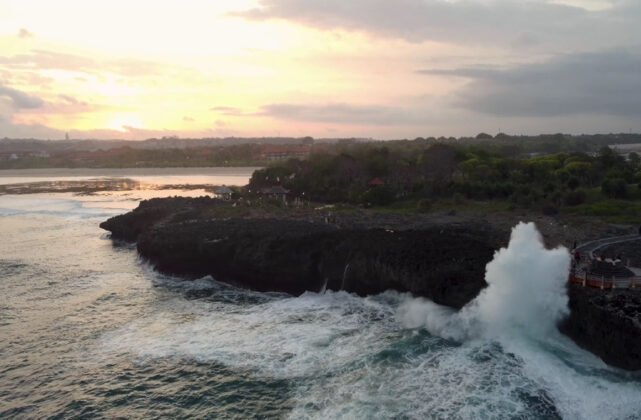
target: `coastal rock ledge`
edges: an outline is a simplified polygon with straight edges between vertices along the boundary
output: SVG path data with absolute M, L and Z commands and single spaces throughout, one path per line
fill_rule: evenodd
M 373 226 L 369 228 L 346 228 L 320 220 L 262 214 L 242 215 L 227 204 L 206 198 L 173 198 L 144 201 L 132 212 L 111 218 L 100 225 L 104 229 L 110 231 L 114 240 L 136 241 L 138 252 L 161 272 L 195 278 L 210 274 L 218 280 L 259 291 L 276 291 L 299 295 L 306 291 L 343 290 L 365 296 L 395 290 L 429 298 L 440 304 L 460 308 L 475 297 L 486 284 L 484 278 L 486 263 L 491 260 L 496 247 L 487 228 L 452 224 L 425 226 L 418 230 L 392 230 Z
M 615 290 L 603 291 L 599 289 L 587 288 L 573 284 L 569 289 L 569 296 L 570 316 L 561 323 L 560 330 L 575 341 L 579 345 L 592 352 L 604 360 L 608 364 L 628 370 L 641 370 L 641 290 Z
M 406 229 L 370 215 L 365 223 L 360 215 L 341 215 L 339 220 L 327 220 L 322 212 L 275 212 L 259 209 L 233 208 L 230 204 L 208 198 L 176 198 L 145 200 L 134 211 L 104 221 L 99 227 L 111 232 L 112 239 L 136 243 L 139 254 L 153 264 L 159 272 L 193 278 L 211 275 L 218 280 L 258 291 L 275 291 L 298 295 L 308 291 L 343 290 L 364 296 L 394 290 L 428 298 L 437 303 L 459 309 L 476 297 L 485 286 L 485 268 L 497 249 L 506 244 L 509 233 L 483 223 L 415 223 Z M 641 370 L 641 290 L 607 292 L 572 286 L 569 290 L 571 315 L 560 325 L 561 331 L 611 365 L 630 370 Z

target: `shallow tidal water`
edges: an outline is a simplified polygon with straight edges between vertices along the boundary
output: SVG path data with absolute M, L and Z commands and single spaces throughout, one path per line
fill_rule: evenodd
M 641 419 L 641 375 L 612 369 L 559 334 L 544 328 L 532 333 L 521 322 L 505 334 L 457 334 L 457 315 L 428 301 L 392 292 L 364 299 L 343 292 L 309 293 L 299 297 L 243 291 L 206 278 L 191 283 L 159 274 L 139 259 L 133 246 L 113 243 L 97 224 L 136 205 L 137 196 L 118 193 L 89 196 L 50 194 L 0 197 L 0 418 L 145 418 L 162 417 L 233 418 L 608 418 Z

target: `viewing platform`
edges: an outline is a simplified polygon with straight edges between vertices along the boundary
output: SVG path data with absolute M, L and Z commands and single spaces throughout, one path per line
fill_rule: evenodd
M 573 284 L 602 289 L 633 289 L 637 288 L 641 289 L 641 268 L 631 267 L 629 259 L 625 265 L 621 258 L 604 258 L 603 256 L 597 255 L 599 250 L 611 245 L 634 241 L 641 241 L 641 236 L 637 235 L 626 235 L 617 237 L 601 239 L 577 246 L 573 255 L 572 266 L 569 277 L 569 282 Z

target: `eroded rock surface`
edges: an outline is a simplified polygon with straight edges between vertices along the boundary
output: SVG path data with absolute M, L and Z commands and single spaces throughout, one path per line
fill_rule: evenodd
M 641 370 L 641 290 L 625 290 L 603 291 L 599 289 L 570 286 L 569 291 L 571 315 L 560 325 L 560 330 L 570 337 L 579 344 L 602 358 L 606 363 L 629 370 Z
M 324 223 L 324 218 L 283 212 L 278 215 L 237 211 L 228 204 L 207 198 L 170 198 L 145 201 L 135 210 L 102 223 L 101 227 L 111 232 L 113 239 L 137 242 L 138 252 L 162 272 L 194 278 L 209 275 L 223 281 L 260 291 L 278 291 L 298 295 L 307 291 L 344 290 L 362 295 L 375 294 L 391 289 L 428 298 L 439 304 L 460 308 L 475 298 L 485 286 L 485 268 L 496 250 L 507 243 L 509 232 L 483 223 L 426 223 L 417 218 L 404 230 L 404 219 L 392 220 L 388 214 L 379 222 L 376 215 L 368 214 L 366 220 L 356 215 L 340 215 L 340 223 Z M 615 366 L 632 370 L 641 370 L 641 291 L 607 291 L 571 286 L 569 292 L 571 314 L 560 326 L 561 330 L 581 345 Z
M 108 220 L 100 226 L 112 232 L 112 238 L 137 242 L 138 251 L 162 272 L 196 277 L 206 275 L 261 291 L 281 291 L 297 295 L 307 291 L 344 290 L 362 295 L 375 294 L 391 289 L 427 297 L 438 303 L 460 308 L 476 296 L 485 285 L 484 276 L 486 263 L 491 259 L 495 248 L 486 227 L 460 226 L 427 226 L 421 229 L 392 231 L 379 228 L 341 228 L 329 223 L 316 223 L 287 218 L 216 217 L 215 207 L 220 205 L 214 199 L 175 199 L 145 201 L 134 211 Z

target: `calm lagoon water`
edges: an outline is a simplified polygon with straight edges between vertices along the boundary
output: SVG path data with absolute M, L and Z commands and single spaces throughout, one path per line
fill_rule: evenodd
M 156 185 L 204 184 L 223 185 L 246 185 L 255 168 L 150 168 L 128 169 L 31 169 L 19 170 L 0 170 L 0 185 L 50 181 L 74 181 L 99 178 L 112 179 L 116 178 L 131 179 L 142 183 Z

